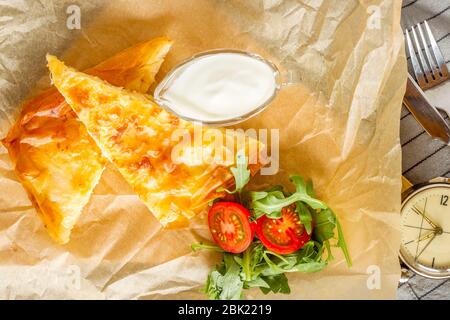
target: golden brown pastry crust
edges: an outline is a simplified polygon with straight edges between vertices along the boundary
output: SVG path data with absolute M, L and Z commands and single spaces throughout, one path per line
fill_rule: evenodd
M 53 87 L 24 104 L 21 115 L 2 142 L 8 150 L 16 171 L 52 238 L 62 244 L 69 241 L 70 233 L 100 178 L 106 162 L 99 149 L 73 111 L 58 91 Z M 152 83 L 171 45 L 171 41 L 164 36 L 137 45 L 123 51 L 86 72 L 99 77 L 117 86 L 124 86 L 131 90 L 146 92 Z
M 88 131 L 100 147 L 104 155 L 109 158 L 160 222 L 164 225 L 171 223 L 179 224 L 204 209 L 209 201 L 221 195 L 215 191 L 221 186 L 233 184 L 233 177 L 229 169 L 235 162 L 234 156 L 224 161 L 210 161 L 206 158 L 196 158 L 200 161 L 193 164 L 192 153 L 195 149 L 190 143 L 183 144 L 181 135 L 173 135 L 174 131 L 187 133 L 193 138 L 193 130 L 200 130 L 192 124 L 180 119 L 156 105 L 148 96 L 127 91 L 113 86 L 97 78 L 67 67 L 54 57 L 48 56 L 49 68 L 55 85 L 86 127 Z M 213 129 L 200 129 L 202 140 L 198 147 L 205 153 L 213 157 L 219 152 L 229 151 L 224 143 L 217 149 L 217 140 L 208 137 Z M 259 150 L 263 147 L 257 140 L 240 136 L 234 131 L 230 137 L 236 141 L 242 138 L 246 139 L 245 145 L 234 144 L 236 148 L 254 149 Z M 178 161 L 174 161 L 171 154 L 175 148 L 180 149 Z M 252 158 L 253 169 L 258 169 L 259 163 Z M 259 151 L 252 155 L 258 157 Z

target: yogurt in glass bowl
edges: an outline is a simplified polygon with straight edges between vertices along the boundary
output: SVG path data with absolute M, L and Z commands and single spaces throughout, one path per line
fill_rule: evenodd
M 264 110 L 267 105 L 273 100 L 281 86 L 279 69 L 272 63 L 256 54 L 240 50 L 226 49 L 220 49 L 200 53 L 176 66 L 161 82 L 154 91 L 154 99 L 163 108 L 185 120 L 195 122 L 199 122 L 205 125 L 225 126 L 235 124 L 246 120 Z

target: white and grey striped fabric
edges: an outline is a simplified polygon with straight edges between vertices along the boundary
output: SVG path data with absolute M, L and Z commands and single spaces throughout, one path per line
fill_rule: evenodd
M 439 141 L 432 140 L 404 106 L 401 115 L 401 134 L 403 174 L 413 183 L 420 183 L 435 177 L 442 176 L 450 177 L 450 148 Z M 404 0 L 402 10 L 402 25 L 404 29 L 423 21 L 427 20 L 446 61 L 448 67 L 450 70 L 450 0 Z M 405 284 L 401 285 L 398 292 L 398 299 L 450 299 L 450 280 L 430 280 L 416 275 Z M 427 90 L 426 94 L 432 103 L 437 107 L 448 111 L 442 113 L 445 119 L 449 122 L 450 110 L 450 80 L 436 87 Z M 413 74 L 408 57 L 408 63 L 411 74 Z
M 450 177 L 450 148 L 439 141 L 432 140 L 423 129 L 415 120 L 406 108 L 403 108 L 401 116 L 401 140 L 403 152 L 403 173 L 411 182 L 416 183 L 422 182 L 438 176 L 445 176 Z M 428 21 L 449 68 L 450 68 L 450 0 L 403 0 L 402 19 L 402 27 L 408 27 L 426 20 Z M 439 86 L 426 91 L 427 96 L 435 106 L 444 109 L 450 110 L 450 81 Z M 450 115 L 443 113 L 443 116 L 448 120 Z

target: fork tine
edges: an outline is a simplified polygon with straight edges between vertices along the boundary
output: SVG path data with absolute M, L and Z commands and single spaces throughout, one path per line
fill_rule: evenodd
M 425 19 L 424 23 L 428 37 L 430 41 L 433 53 L 435 58 L 440 72 L 444 77 L 448 77 L 449 73 L 444 59 L 435 39 L 428 24 L 426 20 Z
M 420 23 L 416 25 L 419 32 L 419 34 L 428 62 L 429 65 L 431 69 L 432 75 L 434 79 L 434 80 L 438 80 L 440 77 L 439 72 L 439 68 L 431 55 L 428 45 L 421 26 Z
M 427 82 L 432 82 L 433 80 L 430 69 L 423 55 L 421 46 L 420 45 L 414 26 L 411 28 L 414 40 L 414 41 L 417 51 L 421 65 L 425 75 Z
M 411 40 L 408 29 L 405 30 L 406 36 L 407 44 L 410 57 L 413 68 L 417 81 L 418 82 L 420 86 L 424 86 L 426 83 L 422 70 L 416 56 L 414 47 Z

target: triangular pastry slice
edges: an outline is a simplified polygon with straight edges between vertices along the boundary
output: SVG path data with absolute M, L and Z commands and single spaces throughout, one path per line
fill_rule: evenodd
M 91 195 L 103 172 L 106 161 L 101 152 L 73 111 L 58 91 L 53 87 L 24 104 L 21 115 L 2 142 L 8 150 L 16 171 L 52 238 L 59 243 L 63 244 L 69 241 L 71 231 Z M 86 72 L 100 77 L 115 85 L 138 91 L 147 92 L 171 45 L 171 41 L 164 36 L 137 45 L 123 51 Z
M 88 131 L 102 150 L 103 154 L 109 158 L 151 211 L 163 225 L 171 224 L 177 226 L 204 209 L 208 202 L 223 194 L 216 191 L 219 187 L 233 185 L 234 179 L 228 168 L 235 165 L 235 156 L 227 157 L 218 155 L 233 155 L 237 152 L 245 152 L 249 161 L 251 170 L 256 171 L 260 166 L 259 155 L 263 145 L 256 140 L 245 136 L 242 132 L 227 132 L 217 129 L 203 129 L 179 118 L 156 105 L 150 96 L 134 93 L 113 86 L 96 77 L 85 74 L 65 66 L 63 62 L 52 56 L 48 56 L 48 63 L 53 82 L 86 127 Z M 230 140 L 234 143 L 224 143 Z

